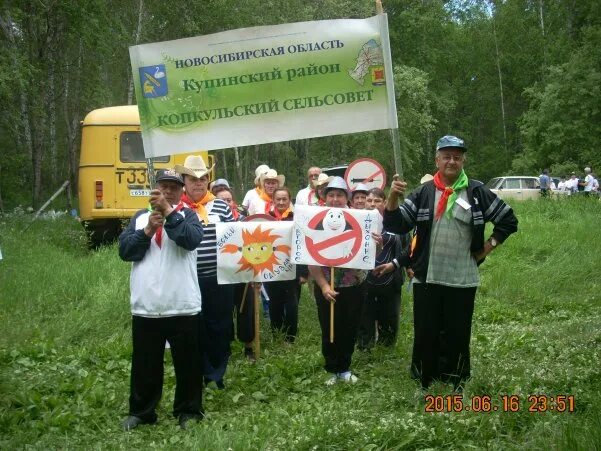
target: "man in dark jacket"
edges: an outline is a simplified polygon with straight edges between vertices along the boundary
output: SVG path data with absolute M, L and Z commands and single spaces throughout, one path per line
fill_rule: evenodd
M 157 419 L 156 408 L 162 395 L 163 375 L 163 359 L 166 341 L 169 341 L 176 377 L 176 386 L 173 413 L 183 429 L 190 419 L 202 419 L 202 374 L 200 344 L 199 315 L 201 311 L 201 295 L 196 274 L 196 248 L 203 238 L 203 229 L 195 212 L 183 206 L 180 201 L 183 191 L 183 178 L 172 170 L 159 170 L 157 176 L 158 189 L 151 191 L 150 203 L 151 209 L 138 211 L 119 238 L 119 255 L 123 260 L 133 262 L 130 279 L 133 349 L 130 386 L 129 415 L 122 423 L 124 430 L 130 430 L 141 424 L 155 423 Z
M 433 180 L 420 185 L 399 207 L 399 196 L 405 192 L 406 183 L 394 178 L 384 214 L 384 227 L 391 232 L 402 234 L 416 228 L 416 244 L 412 253 L 410 265 L 414 272 L 414 341 L 411 374 L 420 380 L 423 388 L 427 388 L 433 380 L 439 379 L 453 383 L 456 390 L 461 390 L 470 373 L 470 358 L 469 349 L 475 294 L 480 282 L 478 265 L 511 234 L 517 231 L 518 222 L 511 208 L 479 181 L 468 179 L 463 169 L 466 149 L 464 141 L 454 136 L 444 136 L 437 143 L 435 162 L 438 170 Z M 494 226 L 491 236 L 484 240 L 485 222 L 492 222 Z

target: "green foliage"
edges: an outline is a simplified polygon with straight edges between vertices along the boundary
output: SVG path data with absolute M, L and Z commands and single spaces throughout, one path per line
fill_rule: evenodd
M 556 173 L 590 164 L 596 171 L 601 163 L 595 146 L 601 136 L 599 110 L 601 16 L 596 0 L 567 1 L 479 0 L 441 2 L 410 0 L 385 0 L 395 72 L 404 167 L 408 180 L 413 183 L 432 168 L 431 153 L 437 138 L 448 133 L 462 136 L 470 146 L 469 174 L 483 180 L 507 173 L 536 174 L 544 167 L 556 168 Z M 31 196 L 41 202 L 68 177 L 76 185 L 77 151 L 73 156 L 68 148 L 77 148 L 79 121 L 94 108 L 127 103 L 131 77 L 128 47 L 136 44 L 176 39 L 239 28 L 300 21 L 365 17 L 375 14 L 373 0 L 208 0 L 201 2 L 172 1 L 167 9 L 160 0 L 115 1 L 9 0 L 0 6 L 0 67 L 10 69 L 0 71 L 0 103 L 8 105 L 0 119 L 0 146 L 5 153 L 0 191 L 9 210 Z M 358 157 L 377 158 L 391 175 L 394 167 L 389 133 L 374 132 L 263 145 L 240 149 L 241 176 L 234 169 L 234 155 L 229 149 L 220 159 L 219 176 L 228 175 L 240 195 L 251 186 L 253 168 L 264 162 L 285 173 L 293 191 L 305 185 L 305 171 L 310 165 L 329 166 L 347 163 Z
M 16 213 L 0 219 L 0 320 L 4 327 L 0 339 L 0 448 L 73 449 L 96 447 L 112 449 L 420 449 L 427 448 L 558 449 L 598 449 L 601 445 L 601 285 L 598 275 L 601 268 L 601 233 L 597 226 L 601 204 L 593 200 L 576 198 L 513 204 L 521 229 L 489 257 L 481 268 L 482 284 L 477 296 L 472 337 L 472 377 L 463 395 L 465 402 L 477 395 L 489 395 L 496 401 L 501 394 L 518 394 L 521 402 L 519 412 L 424 413 L 424 395 L 408 375 L 412 340 L 411 300 L 403 288 L 403 310 L 397 344 L 391 348 L 377 347 L 369 353 L 355 352 L 352 364 L 360 383 L 325 387 L 319 328 L 314 303 L 306 288 L 302 293 L 298 342 L 287 347 L 279 336 L 272 337 L 265 322 L 262 326 L 262 357 L 254 366 L 244 361 L 240 343 L 236 343 L 226 378 L 227 390 L 205 390 L 206 420 L 182 433 L 170 413 L 174 390 L 174 375 L 168 351 L 166 355 L 165 392 L 159 410 L 159 423 L 126 433 L 119 429 L 119 421 L 127 412 L 131 347 L 128 282 L 130 265 L 119 260 L 115 246 L 89 253 L 81 226 L 70 217 L 42 218 L 23 233 L 30 218 Z M 528 394 L 575 395 L 575 413 L 529 413 Z M 435 384 L 428 394 L 451 395 L 450 386 Z
M 433 157 L 433 152 L 428 150 L 424 145 L 424 137 L 429 135 L 434 129 L 436 121 L 432 115 L 432 105 L 431 95 L 428 89 L 428 77 L 426 73 L 416 68 L 404 66 L 394 66 L 394 79 L 397 101 L 399 126 L 403 133 L 401 133 L 401 145 L 405 178 L 414 183 L 419 181 L 424 173 L 431 172 Z
M 598 43 L 601 38 L 601 29 L 590 29 L 585 32 L 583 46 L 570 57 L 569 61 L 558 66 L 551 67 L 544 85 L 536 85 L 527 91 L 531 103 L 529 111 L 524 114 L 522 124 L 526 153 L 531 154 L 531 158 L 542 167 L 561 162 L 566 159 L 573 161 L 581 168 L 587 165 L 597 168 L 601 166 L 601 159 L 597 150 L 601 136 L 601 108 L 599 102 L 601 95 L 601 54 Z

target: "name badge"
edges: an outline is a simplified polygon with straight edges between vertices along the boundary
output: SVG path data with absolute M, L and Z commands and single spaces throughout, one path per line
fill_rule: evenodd
M 462 207 L 463 209 L 468 210 L 472 207 L 471 206 L 468 202 L 461 198 L 457 198 L 456 203 Z

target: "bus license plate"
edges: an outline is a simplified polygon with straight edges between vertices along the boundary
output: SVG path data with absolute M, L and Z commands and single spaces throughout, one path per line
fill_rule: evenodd
M 150 190 L 140 189 L 133 189 L 131 190 L 130 191 L 130 196 L 135 197 L 150 197 Z

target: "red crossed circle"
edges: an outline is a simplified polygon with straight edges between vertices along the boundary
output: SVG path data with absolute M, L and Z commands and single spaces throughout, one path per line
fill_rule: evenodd
M 310 237 L 305 237 L 308 252 L 318 264 L 325 266 L 340 266 L 352 260 L 357 254 L 361 248 L 362 236 L 361 228 L 357 220 L 350 214 L 343 210 L 343 214 L 347 223 L 351 228 L 342 232 L 338 235 L 331 237 L 316 244 Z M 328 258 L 323 256 L 320 252 L 325 249 L 335 246 L 350 239 L 354 240 L 352 249 L 349 255 L 345 257 L 335 258 Z M 308 223 L 308 227 L 313 230 L 321 223 L 330 209 L 326 209 L 313 217 Z

